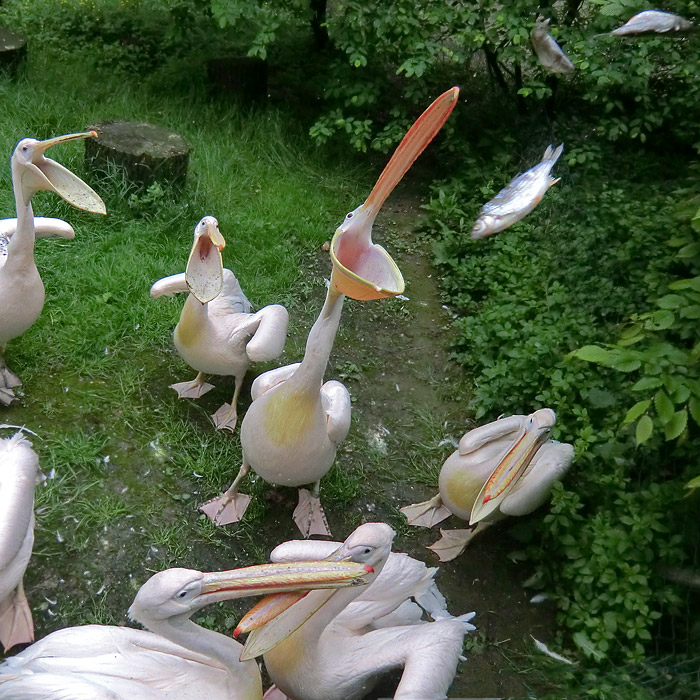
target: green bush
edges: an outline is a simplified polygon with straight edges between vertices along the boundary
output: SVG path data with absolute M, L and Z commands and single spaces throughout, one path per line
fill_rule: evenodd
M 607 178 L 601 179 L 597 164 L 579 163 L 568 172 L 563 162 L 555 168 L 564 181 L 551 190 L 534 213 L 510 229 L 485 240 L 472 241 L 469 235 L 480 205 L 501 188 L 518 169 L 502 150 L 487 181 L 481 161 L 472 158 L 454 178 L 438 186 L 427 208 L 434 237 L 435 258 L 444 275 L 444 293 L 456 312 L 454 358 L 473 375 L 475 387 L 470 406 L 484 420 L 550 405 L 558 414 L 555 437 L 574 443 L 577 457 L 572 478 L 554 487 L 550 512 L 541 522 L 539 539 L 526 550 L 538 569 L 530 584 L 548 591 L 557 602 L 559 620 L 569 639 L 584 655 L 596 660 L 639 661 L 661 612 L 678 613 L 680 601 L 676 587 L 660 578 L 660 568 L 680 563 L 695 543 L 681 537 L 687 512 L 682 486 L 693 468 L 689 452 L 681 447 L 670 453 L 656 440 L 643 455 L 635 449 L 634 433 L 623 421 L 636 396 L 628 372 L 640 367 L 621 357 L 601 368 L 572 358 L 572 350 L 617 336 L 621 325 L 656 297 L 663 299 L 676 265 L 666 242 L 679 239 L 678 188 L 687 169 L 661 187 L 635 175 L 651 166 L 652 157 L 633 152 L 606 155 Z M 526 162 L 535 163 L 538 155 L 533 152 Z M 692 322 L 677 318 L 677 326 Z

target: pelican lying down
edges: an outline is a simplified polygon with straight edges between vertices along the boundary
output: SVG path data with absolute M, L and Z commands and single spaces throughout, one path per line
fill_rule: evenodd
M 529 415 L 516 415 L 501 419 L 469 431 L 461 438 L 458 449 L 443 463 L 439 479 L 439 494 L 428 501 L 401 508 L 410 525 L 431 527 L 453 514 L 477 526 L 471 530 L 441 530 L 441 539 L 429 547 L 437 554 L 441 561 L 449 561 L 462 553 L 473 537 L 494 523 L 508 516 L 521 516 L 532 512 L 546 501 L 554 482 L 563 476 L 573 461 L 574 450 L 572 445 L 548 439 L 556 419 L 554 411 L 545 407 Z
M 443 700 L 454 677 L 465 633 L 476 628 L 469 624 L 474 612 L 454 618 L 447 612 L 446 603 L 433 580 L 436 570 L 404 554 L 390 552 L 395 532 L 387 524 L 367 523 L 356 529 L 344 543 L 321 541 L 291 541 L 278 546 L 271 555 L 271 560 L 281 562 L 312 558 L 331 560 L 351 559 L 371 566 L 375 570 L 366 577 L 371 582 L 367 588 L 332 592 L 311 592 L 279 615 L 279 596 L 268 596 L 240 621 L 235 635 L 253 628 L 241 659 L 251 658 L 263 652 L 266 667 L 276 686 L 264 697 L 276 700 L 359 700 L 369 692 L 383 673 L 403 667 L 403 673 L 394 697 L 398 700 Z M 427 623 L 421 619 L 426 610 L 435 621 Z M 277 616 L 266 624 L 266 610 Z
M 129 610 L 131 618 L 145 625 L 151 632 L 124 627 L 89 625 L 58 630 L 0 665 L 0 700 L 219 700 L 262 700 L 262 688 L 259 670 L 255 661 L 239 661 L 242 645 L 229 637 L 199 626 L 189 619 L 195 611 L 219 601 L 277 591 L 354 585 L 368 573 L 369 567 L 349 562 L 306 562 L 289 569 L 272 564 L 229 571 L 209 573 L 177 568 L 155 574 L 142 586 Z
M 19 432 L 10 438 L 0 440 L 0 641 L 6 651 L 16 645 L 33 641 L 34 635 L 32 615 L 23 588 L 23 577 L 31 556 L 34 539 L 34 486 L 43 479 L 38 462 L 38 457 L 28 440 Z

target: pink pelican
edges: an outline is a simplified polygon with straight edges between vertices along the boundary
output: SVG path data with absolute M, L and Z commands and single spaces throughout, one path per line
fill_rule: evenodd
M 195 611 L 215 602 L 276 591 L 355 585 L 372 567 L 349 562 L 306 562 L 295 565 L 265 565 L 208 574 L 178 567 L 155 574 L 142 586 L 129 610 L 130 617 L 148 628 L 150 632 L 126 627 L 89 625 L 58 630 L 0 665 L 0 700 L 195 700 L 221 698 L 233 700 L 262 700 L 262 686 L 256 662 L 238 660 L 243 646 L 229 637 L 197 625 L 189 619 Z
M 216 523 L 222 525 L 241 520 L 251 498 L 238 492 L 238 485 L 251 469 L 268 482 L 293 487 L 314 483 L 312 491 L 299 489 L 299 503 L 292 516 L 303 535 L 330 534 L 319 498 L 320 479 L 328 472 L 334 460 L 338 444 L 344 440 L 349 430 L 351 414 L 350 396 L 344 385 L 337 381 L 322 382 L 340 320 L 345 295 L 361 300 L 379 299 L 401 294 L 405 288 L 402 275 L 394 261 L 382 247 L 372 242 L 371 233 L 374 220 L 387 197 L 442 126 L 456 104 L 459 88 L 453 88 L 439 96 L 418 119 L 404 137 L 365 202 L 347 215 L 333 236 L 330 251 L 333 268 L 329 288 L 320 314 L 308 335 L 303 361 L 261 374 L 255 381 L 251 391 L 253 400 L 241 425 L 243 462 L 239 473 L 225 494 L 199 507 Z
M 34 635 L 32 615 L 23 588 L 23 577 L 31 555 L 34 538 L 34 486 L 43 479 L 38 462 L 38 457 L 28 440 L 19 432 L 10 438 L 0 440 L 0 639 L 6 651 L 15 645 L 33 641 Z
M 44 286 L 34 261 L 34 246 L 36 231 L 31 199 L 39 190 L 48 190 L 57 194 L 77 208 L 96 213 L 106 214 L 103 201 L 90 187 L 64 167 L 43 155 L 47 149 L 59 143 L 96 136 L 96 132 L 65 135 L 43 141 L 27 138 L 20 141 L 15 148 L 11 160 L 11 170 L 17 217 L 3 222 L 4 252 L 0 251 L 0 368 L 0 403 L 7 405 L 15 399 L 13 389 L 21 385 L 19 378 L 7 368 L 5 361 L 5 347 L 7 342 L 20 335 L 33 325 L 43 309 L 45 295 Z M 72 231 L 65 222 L 54 219 L 44 219 L 38 222 L 41 233 L 45 235 L 60 235 L 69 238 Z
M 221 254 L 225 241 L 213 216 L 206 216 L 196 225 L 193 244 L 185 272 L 161 279 L 153 285 L 150 292 L 152 297 L 190 292 L 173 335 L 177 351 L 190 366 L 199 372 L 194 380 L 171 385 L 180 397 L 198 398 L 214 387 L 203 380 L 205 373 L 235 377 L 235 387 L 231 404 L 225 403 L 211 416 L 216 427 L 233 431 L 237 422 L 237 403 L 244 377 L 251 362 L 273 360 L 282 353 L 286 339 L 289 314 L 282 305 L 268 305 L 255 314 L 232 270 L 223 268 Z
M 500 419 L 467 432 L 460 440 L 458 448 L 443 464 L 439 479 L 439 494 L 428 501 L 401 508 L 411 525 L 431 527 L 453 514 L 477 526 L 471 530 L 441 530 L 441 538 L 430 547 L 442 561 L 452 560 L 461 554 L 475 535 L 507 516 L 522 516 L 532 512 L 547 500 L 554 481 L 561 478 L 572 463 L 574 452 L 572 445 L 548 439 L 556 419 L 554 411 L 546 407 L 528 415 L 515 415 Z
M 278 546 L 270 556 L 273 561 L 295 561 L 301 559 L 350 560 L 370 565 L 376 573 L 367 575 L 371 585 L 362 590 L 310 593 L 306 595 L 268 596 L 240 621 L 234 635 L 252 629 L 241 658 L 246 659 L 264 653 L 265 665 L 276 686 L 264 696 L 270 700 L 354 700 L 365 697 L 383 673 L 403 667 L 402 677 L 394 697 L 400 699 L 437 700 L 444 697 L 454 677 L 465 634 L 475 628 L 469 623 L 474 612 L 454 618 L 447 613 L 445 600 L 432 579 L 437 571 L 403 553 L 391 553 L 394 532 L 387 524 L 367 523 L 356 529 L 344 543 L 321 541 L 291 541 Z M 428 622 L 421 620 L 425 610 L 436 621 Z M 295 600 L 293 604 L 280 614 L 280 609 Z M 277 617 L 265 625 L 268 615 Z

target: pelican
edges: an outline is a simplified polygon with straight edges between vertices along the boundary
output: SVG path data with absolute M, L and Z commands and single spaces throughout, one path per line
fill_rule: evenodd
M 295 565 L 265 565 L 208 574 L 178 567 L 154 574 L 139 590 L 129 611 L 130 618 L 149 628 L 150 632 L 126 627 L 89 625 L 58 630 L 0 665 L 0 700 L 158 700 L 197 700 L 204 698 L 235 700 L 262 700 L 262 688 L 257 663 L 238 660 L 243 646 L 231 638 L 199 626 L 189 619 L 195 611 L 215 602 L 280 590 L 356 585 L 372 567 L 350 562 L 308 562 Z
M 302 362 L 275 369 L 260 375 L 253 384 L 251 392 L 253 400 L 240 427 L 243 461 L 239 474 L 225 493 L 199 507 L 216 523 L 222 525 L 241 520 L 251 498 L 238 492 L 238 485 L 251 468 L 267 482 L 294 487 L 314 483 L 312 491 L 301 489 L 293 518 L 303 535 L 330 534 L 319 496 L 320 480 L 332 466 L 337 448 L 349 431 L 351 415 L 350 396 L 343 384 L 337 381 L 322 382 L 340 320 L 345 295 L 360 300 L 371 300 L 396 296 L 404 291 L 404 283 L 400 270 L 386 251 L 371 240 L 372 225 L 384 201 L 441 127 L 456 104 L 459 88 L 452 88 L 436 99 L 405 135 L 365 202 L 347 215 L 335 233 L 330 248 L 333 269 L 325 301 L 320 314 L 309 333 Z
M 32 615 L 23 588 L 23 577 L 31 555 L 34 538 L 34 515 L 33 510 L 35 485 L 44 479 L 39 467 L 38 458 L 30 443 L 19 431 L 13 437 L 0 440 L 0 639 L 6 651 L 17 644 L 28 643 L 34 640 Z
M 150 292 L 152 297 L 171 296 L 180 292 L 189 292 L 174 334 L 174 343 L 178 352 L 188 364 L 199 372 L 194 380 L 170 385 L 180 397 L 199 398 L 214 387 L 204 380 L 204 373 L 235 376 L 235 387 L 231 404 L 225 403 L 211 416 L 216 428 L 234 431 L 237 421 L 237 403 L 244 377 L 251 362 L 273 360 L 282 353 L 286 339 L 289 314 L 282 305 L 268 305 L 255 314 L 232 270 L 223 268 L 221 254 L 226 242 L 219 230 L 218 222 L 213 216 L 206 216 L 196 225 L 193 244 L 185 272 L 161 279 L 153 285 Z
M 431 527 L 453 514 L 477 527 L 471 530 L 441 530 L 441 539 L 429 547 L 436 553 L 441 561 L 449 561 L 460 555 L 475 535 L 507 516 L 521 516 L 532 512 L 546 501 L 555 480 L 560 479 L 568 469 L 574 457 L 573 445 L 548 439 L 556 419 L 554 411 L 545 407 L 529 415 L 515 415 L 495 421 L 467 432 L 460 440 L 458 448 L 443 464 L 439 479 L 439 494 L 425 502 L 406 506 L 400 510 L 406 515 L 409 525 Z
M 370 565 L 376 573 L 367 575 L 370 585 L 362 590 L 309 593 L 279 615 L 276 600 L 283 596 L 269 596 L 258 603 L 256 621 L 241 658 L 246 659 L 264 653 L 265 665 L 276 687 L 264 696 L 278 700 L 355 700 L 365 696 L 384 672 L 403 667 L 403 673 L 395 695 L 395 699 L 432 700 L 443 699 L 454 677 L 465 633 L 476 628 L 469 624 L 474 612 L 454 618 L 447 612 L 445 600 L 433 580 L 436 570 L 402 553 L 390 553 L 395 532 L 384 523 L 367 523 L 356 529 L 344 543 L 324 541 L 293 541 L 282 544 L 273 551 L 270 559 L 281 562 L 312 558 L 336 560 L 348 559 Z M 240 622 L 233 635 L 248 631 L 247 615 Z M 421 621 L 425 609 L 435 621 Z M 277 617 L 266 624 L 266 610 Z
M 17 218 L 6 220 L 0 228 L 3 234 L 5 252 L 0 255 L 0 371 L 0 403 L 8 405 L 15 399 L 13 389 L 21 385 L 20 379 L 6 367 L 5 350 L 7 342 L 20 335 L 33 325 L 43 309 L 45 293 L 43 283 L 35 264 L 33 255 L 36 230 L 31 200 L 40 189 L 54 192 L 74 206 L 89 212 L 105 214 L 105 206 L 99 196 L 79 178 L 58 163 L 44 156 L 45 150 L 59 143 L 98 136 L 93 132 L 70 134 L 43 141 L 27 138 L 21 140 L 15 148 L 11 160 L 11 168 Z M 39 222 L 42 234 L 71 236 L 64 221 L 44 219 Z

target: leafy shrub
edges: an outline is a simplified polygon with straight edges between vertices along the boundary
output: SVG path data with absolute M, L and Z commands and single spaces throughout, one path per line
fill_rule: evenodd
M 605 346 L 587 345 L 572 352 L 574 357 L 631 374 L 641 370 L 643 375 L 632 387 L 632 391 L 650 396 L 637 401 L 626 413 L 623 423 L 636 422 L 636 443 L 641 444 L 650 439 L 655 428 L 663 429 L 665 441 L 689 438 L 689 414 L 700 427 L 700 343 L 697 339 L 697 322 L 700 316 L 700 242 L 697 235 L 700 231 L 700 210 L 692 219 L 692 228 L 670 240 L 668 244 L 678 249 L 676 258 L 694 277 L 685 276 L 670 283 L 667 287 L 672 291 L 655 300 L 656 310 L 634 315 L 617 343 Z M 691 482 L 691 488 L 700 487 L 700 476 Z
M 558 418 L 555 437 L 575 444 L 577 468 L 569 486 L 555 485 L 550 512 L 541 523 L 541 541 L 527 550 L 538 569 L 530 584 L 547 590 L 557 600 L 560 621 L 578 650 L 592 659 L 641 660 L 661 611 L 678 612 L 680 600 L 674 586 L 660 578 L 658 568 L 679 563 L 693 543 L 681 541 L 685 510 L 680 506 L 681 486 L 693 462 L 684 450 L 661 451 L 658 440 L 645 455 L 635 452 L 634 434 L 620 426 L 636 394 L 621 369 L 634 369 L 622 355 L 605 367 L 584 364 L 570 357 L 571 351 L 592 342 L 605 343 L 641 307 L 665 293 L 675 261 L 668 255 L 667 241 L 678 235 L 675 182 L 651 190 L 629 165 L 632 157 L 642 173 L 650 164 L 639 153 L 606 157 L 607 179 L 601 180 L 598 168 L 585 162 L 567 174 L 563 163 L 556 167 L 564 182 L 552 189 L 534 212 L 517 225 L 486 240 L 471 241 L 469 235 L 480 205 L 506 184 L 516 169 L 501 152 L 485 186 L 481 162 L 473 158 L 456 177 L 438 186 L 427 208 L 434 237 L 435 258 L 444 274 L 444 290 L 456 313 L 454 356 L 473 376 L 475 387 L 470 406 L 484 421 L 505 413 L 530 412 L 541 405 L 555 408 Z

